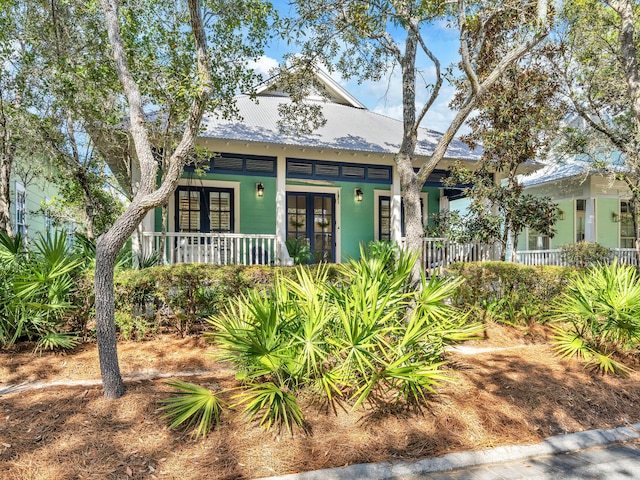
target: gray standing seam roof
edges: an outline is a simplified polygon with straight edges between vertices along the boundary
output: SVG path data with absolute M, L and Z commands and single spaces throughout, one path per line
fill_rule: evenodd
M 402 122 L 368 110 L 334 103 L 322 103 L 326 124 L 309 135 L 296 136 L 283 134 L 278 127 L 278 106 L 282 103 L 291 103 L 290 98 L 274 96 L 260 96 L 257 103 L 244 94 L 236 98 L 238 110 L 243 120 L 229 120 L 221 119 L 209 114 L 203 119 L 200 137 L 240 141 L 351 151 L 356 152 L 396 154 L 399 150 L 403 132 Z M 442 134 L 425 128 L 420 128 L 416 150 L 417 156 L 430 156 Z M 451 143 L 445 156 L 452 159 L 478 160 L 482 152 L 480 148 L 472 150 L 460 140 L 454 139 Z

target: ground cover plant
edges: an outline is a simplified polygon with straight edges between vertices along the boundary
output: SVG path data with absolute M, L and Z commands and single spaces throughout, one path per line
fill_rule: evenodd
M 67 243 L 67 235 L 63 232 L 58 232 L 45 236 L 40 235 L 27 249 L 23 237 L 19 235 L 12 238 L 0 231 L 0 346 L 6 347 L 25 339 L 36 341 L 35 349 L 71 348 L 79 342 L 76 334 L 65 330 L 67 316 L 73 307 L 69 300 L 74 287 L 74 280 L 82 270 L 84 266 L 82 259 L 71 251 Z
M 481 326 L 469 323 L 461 310 L 446 303 L 463 280 L 422 279 L 422 289 L 407 288 L 416 257 L 401 251 L 395 263 L 393 249 L 381 249 L 373 255 L 362 250 L 360 260 L 352 260 L 338 267 L 342 281 L 334 283 L 327 282 L 328 268 L 322 265 L 313 271 L 303 268 L 297 269 L 295 278 L 279 276 L 267 295 L 254 291 L 240 297 L 223 312 L 209 319 L 215 331 L 209 337 L 220 350 L 218 357 L 234 365 L 245 387 L 234 395 L 235 405 L 266 428 L 284 427 L 290 431 L 296 426 L 304 428 L 304 415 L 300 406 L 300 397 L 310 397 L 335 409 L 337 403 L 354 409 L 366 403 L 378 406 L 391 404 L 418 405 L 425 401 L 427 392 L 434 392 L 434 386 L 448 378 L 442 370 L 445 345 L 477 336 Z M 203 392 L 188 392 L 180 385 L 180 400 L 167 400 L 178 405 L 167 413 L 187 422 L 189 410 L 199 418 L 197 433 L 207 430 L 215 416 L 209 411 L 217 402 L 206 403 L 202 401 Z M 219 392 L 211 392 L 211 398 L 218 398 Z
M 640 280 L 636 267 L 621 265 L 615 261 L 610 265 L 602 265 L 592 268 L 570 280 L 560 296 L 556 299 L 551 316 L 553 320 L 564 323 L 556 327 L 555 347 L 562 356 L 583 358 L 588 365 L 592 365 L 604 372 L 628 374 L 629 368 L 614 358 L 615 353 L 632 352 L 637 354 L 640 346 Z

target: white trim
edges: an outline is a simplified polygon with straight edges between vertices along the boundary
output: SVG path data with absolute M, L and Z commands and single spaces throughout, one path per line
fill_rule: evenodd
M 379 197 L 389 197 L 392 201 L 392 190 L 388 190 L 374 189 L 374 240 L 377 241 L 380 236 L 379 213 Z M 429 192 L 420 192 L 420 197 L 422 200 L 422 218 L 423 228 L 427 226 L 428 222 L 428 198 Z M 391 234 L 391 239 L 395 241 L 392 232 Z M 402 230 L 400 224 L 400 235 Z M 400 219 L 401 224 L 401 215 L 398 215 Z M 393 231 L 393 222 L 391 227 Z M 393 216 L 393 209 L 392 214 Z
M 181 179 L 178 184 L 178 186 L 182 186 L 212 188 L 222 188 L 233 189 L 234 193 L 234 216 L 233 220 L 234 226 L 233 233 L 240 233 L 240 182 L 232 181 L 206 180 L 204 179 Z M 168 232 L 175 232 L 175 195 L 175 191 L 168 205 Z
M 278 154 L 276 162 L 276 235 L 279 239 L 281 247 L 284 250 L 281 252 L 282 258 L 288 258 L 288 252 L 286 247 L 287 229 L 286 189 L 286 156 Z
M 20 233 L 20 228 L 22 225 L 24 236 L 27 232 L 27 198 L 26 189 L 23 183 L 15 180 L 14 202 L 15 208 L 14 217 L 15 233 Z M 24 202 L 22 202 L 22 223 L 18 223 L 18 207 L 20 203 L 18 199 L 19 194 L 24 194 Z
M 326 187 L 303 185 L 286 185 L 286 192 L 305 193 L 318 193 L 333 194 L 335 197 L 335 229 L 334 233 L 335 243 L 335 263 L 341 263 L 342 258 L 341 253 L 341 187 Z

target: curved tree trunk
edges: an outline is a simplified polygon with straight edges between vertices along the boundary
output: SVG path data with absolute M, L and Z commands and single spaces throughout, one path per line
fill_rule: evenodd
M 175 190 L 189 154 L 193 148 L 206 105 L 212 90 L 207 54 L 206 35 L 203 27 L 199 0 L 188 0 L 191 25 L 196 47 L 199 85 L 189 110 L 184 132 L 169 161 L 163 180 L 160 185 L 156 185 L 158 166 L 153 154 L 152 145 L 145 122 L 141 92 L 131 73 L 119 27 L 117 0 L 102 0 L 106 25 L 119 79 L 125 92 L 129 106 L 129 128 L 138 161 L 140 165 L 140 186 L 130 205 L 109 230 L 99 238 L 97 246 L 95 276 L 96 310 L 96 326 L 104 394 L 108 398 L 119 398 L 125 391 L 118 363 L 114 313 L 114 270 L 117 253 L 143 219 L 148 211 L 163 204 Z

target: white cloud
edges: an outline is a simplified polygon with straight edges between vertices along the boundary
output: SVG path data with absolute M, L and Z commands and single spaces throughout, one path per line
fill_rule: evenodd
M 249 61 L 248 66 L 255 71 L 261 75 L 265 79 L 270 78 L 272 70 L 278 67 L 279 63 L 276 59 L 266 56 L 262 56 L 256 61 Z

